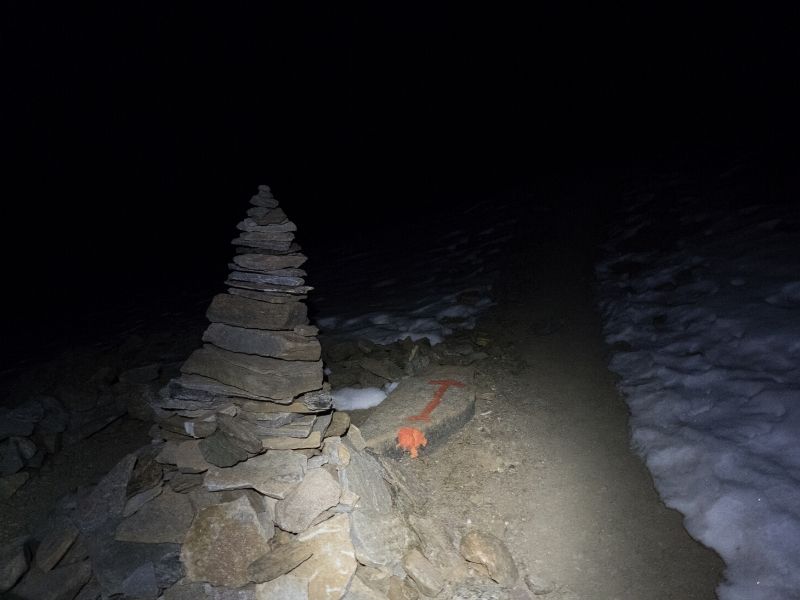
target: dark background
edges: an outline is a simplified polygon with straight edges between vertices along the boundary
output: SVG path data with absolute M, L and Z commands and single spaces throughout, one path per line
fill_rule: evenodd
M 329 3 L 50 3 L 22 1 L 2 3 L 3 125 L 2 229 L 6 339 L 137 298 L 168 299 L 182 289 L 222 282 L 235 226 L 257 184 L 268 182 L 298 228 L 306 250 L 336 252 L 337 245 L 374 229 L 401 230 L 411 214 L 451 211 L 476 198 L 498 198 L 519 190 L 559 189 L 553 181 L 616 179 L 638 170 L 672 165 L 689 170 L 741 156 L 761 156 L 765 178 L 791 176 L 796 156 L 800 9 L 749 3 L 702 7 L 703 3 L 548 3 L 527 13 L 495 6 L 472 9 L 454 4 L 373 3 L 358 7 Z

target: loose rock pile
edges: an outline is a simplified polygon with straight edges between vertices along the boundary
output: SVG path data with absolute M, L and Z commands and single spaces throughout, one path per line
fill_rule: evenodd
M 293 239 L 294 227 L 265 186 L 260 186 L 235 241 L 238 253 L 231 266 L 228 293 L 215 296 L 207 313 L 211 323 L 203 337 L 206 344 L 194 352 L 154 402 L 153 444 L 125 457 L 98 485 L 65 498 L 38 537 L 19 540 L 0 553 L 0 591 L 22 600 L 96 600 L 100 598 L 184 600 L 212 599 L 217 600 L 413 600 L 421 596 L 463 599 L 529 597 L 519 585 L 518 569 L 501 541 L 477 532 L 463 538 L 460 555 L 451 533 L 421 514 L 425 493 L 397 462 L 369 453 L 359 431 L 344 412 L 332 412 L 330 393 L 323 376 L 316 328 L 307 323 L 303 257 Z

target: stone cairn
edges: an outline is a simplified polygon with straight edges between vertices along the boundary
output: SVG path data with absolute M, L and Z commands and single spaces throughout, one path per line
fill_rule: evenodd
M 246 217 L 237 226 L 241 233 L 232 241 L 237 253 L 230 265 L 227 292 L 214 297 L 206 313 L 210 323 L 203 336 L 204 346 L 193 353 L 181 368 L 182 374 L 162 390 L 156 418 L 160 430 L 199 439 L 196 450 L 206 462 L 218 467 L 230 467 L 269 450 L 318 449 L 332 417 L 329 387 L 324 385 L 317 328 L 308 324 L 306 305 L 302 302 L 311 288 L 305 285 L 305 272 L 300 268 L 306 260 L 294 238 L 295 224 L 289 220 L 267 186 L 260 186 Z
M 419 598 L 528 598 L 507 591 L 518 582 L 519 572 L 501 540 L 479 533 L 463 536 L 459 552 L 450 531 L 421 513 L 426 493 L 399 463 L 369 452 L 358 428 L 350 424 L 348 414 L 332 411 L 330 392 L 324 381 L 316 328 L 307 323 L 302 253 L 294 240 L 295 225 L 287 218 L 266 186 L 261 186 L 241 224 L 226 294 L 215 296 L 208 310 L 209 326 L 202 337 L 206 345 L 192 353 L 180 371 L 153 399 L 153 444 L 126 456 L 95 486 L 65 497 L 34 539 L 17 539 L 0 553 L 0 590 L 19 600 L 97 600 L 107 598 L 165 600 L 415 600 Z

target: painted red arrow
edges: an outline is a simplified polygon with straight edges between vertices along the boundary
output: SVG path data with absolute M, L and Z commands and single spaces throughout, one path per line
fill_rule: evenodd
M 426 422 L 430 420 L 430 415 L 436 407 L 440 404 L 445 393 L 450 387 L 465 387 L 464 383 L 454 380 L 433 380 L 428 382 L 430 384 L 439 386 L 434 394 L 433 398 L 418 415 L 408 417 L 408 421 L 422 421 Z

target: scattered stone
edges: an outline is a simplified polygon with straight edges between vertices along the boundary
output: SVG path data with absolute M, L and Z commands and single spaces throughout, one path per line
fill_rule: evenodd
M 389 581 L 387 596 L 389 600 L 418 600 L 419 595 L 416 589 L 409 583 L 408 579 L 402 579 L 393 575 Z
M 131 473 L 130 478 L 126 487 L 126 494 L 129 499 L 139 493 L 157 486 L 161 484 L 163 473 L 163 468 L 156 460 L 159 449 L 155 447 L 150 447 L 140 454 Z
M 265 437 L 261 439 L 263 447 L 270 450 L 284 450 L 297 449 L 320 448 L 322 438 L 320 432 L 316 431 L 312 431 L 307 438 L 277 437 Z
M 257 583 L 263 583 L 277 578 L 291 571 L 312 556 L 312 552 L 308 546 L 293 540 L 288 543 L 275 545 L 272 549 L 249 565 L 247 570 L 250 581 Z
M 385 380 L 394 381 L 400 380 L 405 374 L 401 368 L 388 358 L 381 360 L 369 357 L 364 357 L 360 362 L 361 367 Z
M 194 512 L 191 502 L 186 495 L 177 493 L 169 489 L 165 489 L 163 493 L 157 498 L 143 506 L 138 512 L 122 521 L 116 530 L 115 539 L 119 541 L 136 542 L 153 544 L 162 543 L 181 543 L 185 536 L 194 516 Z
M 123 587 L 132 585 L 131 576 L 146 563 L 152 563 L 159 588 L 167 588 L 183 576 L 183 568 L 180 562 L 180 545 L 169 543 L 153 544 L 117 541 L 113 539 L 114 529 L 112 525 L 89 537 L 88 542 L 92 566 L 96 577 L 106 597 L 124 593 Z
M 291 330 L 298 325 L 303 325 L 307 323 L 307 308 L 302 302 L 290 302 L 279 304 L 262 302 L 241 296 L 229 294 L 220 294 L 215 296 L 207 312 L 207 318 L 213 323 L 222 323 L 233 326 L 251 329 L 282 330 Z
M 119 461 L 115 466 L 79 504 L 75 516 L 75 523 L 82 532 L 89 532 L 95 530 L 108 520 L 120 516 L 125 505 L 127 484 L 137 458 L 136 454 L 129 454 Z
M 122 591 L 125 596 L 133 598 L 154 599 L 159 595 L 159 589 L 154 566 L 151 562 L 147 562 L 135 570 L 122 583 Z
M 324 469 L 315 469 L 307 472 L 303 480 L 282 499 L 276 504 L 276 524 L 283 530 L 295 533 L 299 533 L 307 529 L 316 518 L 324 511 L 338 504 L 341 490 L 337 481 Z
M 297 541 L 309 544 L 312 551 L 312 556 L 292 571 L 291 576 L 308 581 L 308 598 L 318 600 L 338 600 L 344 595 L 356 570 L 357 564 L 349 534 L 350 528 L 349 516 L 345 514 L 338 514 L 298 535 Z
M 213 323 L 206 329 L 202 340 L 229 351 L 262 356 L 280 358 L 285 360 L 318 361 L 321 353 L 319 342 L 315 338 L 301 335 L 290 331 L 273 331 L 236 327 L 220 323 Z
M 444 580 L 439 572 L 418 549 L 412 549 L 403 559 L 403 566 L 406 572 L 409 576 L 417 585 L 421 592 L 427 596 L 435 597 L 444 588 Z
M 201 440 L 192 440 L 179 443 L 174 446 L 173 460 L 181 473 L 188 474 L 198 474 L 206 472 L 212 465 L 206 460 L 200 446 Z
M 247 499 L 241 498 L 235 501 L 208 507 L 200 511 L 188 531 L 181 552 L 181 559 L 186 568 L 186 576 L 189 581 L 202 581 L 215 585 L 237 587 L 245 585 L 248 581 L 247 568 L 251 563 L 269 550 L 267 538 L 255 512 Z
M 368 509 L 358 508 L 351 513 L 351 535 L 357 558 L 360 563 L 368 566 L 385 568 L 396 574 L 401 574 L 400 564 L 406 554 L 417 541 L 415 536 L 406 523 L 402 515 L 398 511 L 381 512 Z
M 440 523 L 430 518 L 411 513 L 408 517 L 409 523 L 420 540 L 420 550 L 426 557 L 448 581 L 452 583 L 466 579 L 469 575 L 469 569 L 458 553 L 451 537 Z
M 332 414 L 332 418 L 324 437 L 326 438 L 335 437 L 343 437 L 347 432 L 350 426 L 350 416 L 347 412 L 337 411 Z
M 250 423 L 245 420 L 223 414 L 219 414 L 217 418 L 220 430 L 234 443 L 250 454 L 257 454 L 261 452 L 262 446 L 259 434 L 260 432 L 256 426 Z
M 147 383 L 158 379 L 160 372 L 160 365 L 157 363 L 150 364 L 130 369 L 122 372 L 119 377 L 119 380 L 124 383 L 141 384 Z
M 134 514 L 143 506 L 161 494 L 163 486 L 159 485 L 158 486 L 145 490 L 128 499 L 122 512 L 122 517 L 128 517 Z
M 61 520 L 52 527 L 42 540 L 37 549 L 34 562 L 39 569 L 43 572 L 47 572 L 53 569 L 64 556 L 75 541 L 79 534 L 79 530 L 70 522 L 65 520 Z
M 0 500 L 6 500 L 15 494 L 17 490 L 23 486 L 27 482 L 30 477 L 30 473 L 26 472 L 18 472 L 11 475 L 0 477 Z
M 526 574 L 524 577 L 524 581 L 528 589 L 535 595 L 546 595 L 552 593 L 556 588 L 555 582 L 546 578 L 532 574 Z
M 500 585 L 509 587 L 515 584 L 519 576 L 518 571 L 512 556 L 505 544 L 499 539 L 494 536 L 473 529 L 462 537 L 460 545 L 460 553 L 467 561 L 484 565 L 488 570 L 490 577 Z
M 18 538 L 5 545 L 0 554 L 0 593 L 5 592 L 13 587 L 27 570 L 29 563 L 29 555 L 26 543 L 26 538 Z
M 387 600 L 387 596 L 374 590 L 366 584 L 358 577 L 354 577 L 346 594 L 344 595 L 343 600 Z
M 199 473 L 188 473 L 178 472 L 168 482 L 169 487 L 176 493 L 182 493 L 203 484 L 204 476 Z
M 248 459 L 250 455 L 221 431 L 218 431 L 209 437 L 204 439 L 199 442 L 199 448 L 205 461 L 218 467 L 230 467 Z
M 211 491 L 252 488 L 267 496 L 278 499 L 283 499 L 303 478 L 306 469 L 307 459 L 302 454 L 285 450 L 271 450 L 264 454 L 255 457 L 234 467 L 225 469 L 211 468 L 206 475 L 204 483 L 207 489 Z
M 204 347 L 194 352 L 182 367 L 184 373 L 196 374 L 214 379 L 228 385 L 238 387 L 252 394 L 264 394 L 266 389 L 269 395 L 262 397 L 280 401 L 291 401 L 294 397 L 307 391 L 322 387 L 322 363 L 318 361 L 306 361 L 293 362 L 272 358 L 235 353 L 206 344 Z
M 11 590 L 11 597 L 20 600 L 72 600 L 91 576 L 91 564 L 86 561 L 75 565 L 71 565 L 44 572 L 34 566 L 27 573 L 20 583 Z
M 375 458 L 363 452 L 358 452 L 354 448 L 349 449 L 350 457 L 349 463 L 339 471 L 342 489 L 351 491 L 359 496 L 357 508 L 365 510 L 370 510 L 376 513 L 389 513 L 392 509 L 392 497 L 389 489 L 382 475 L 383 469 Z M 349 442 L 344 442 L 346 448 Z

